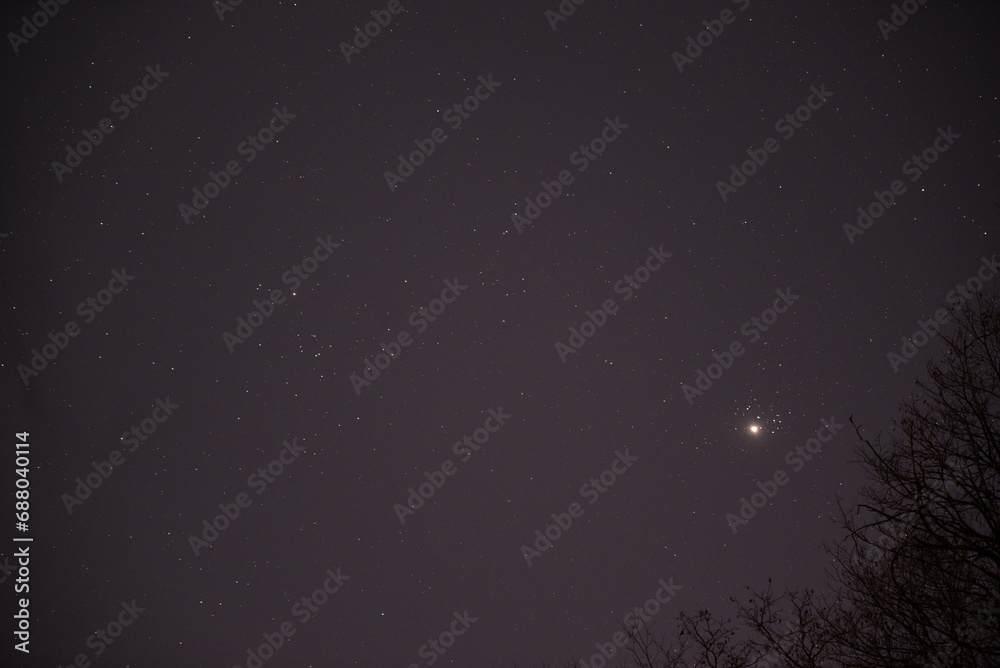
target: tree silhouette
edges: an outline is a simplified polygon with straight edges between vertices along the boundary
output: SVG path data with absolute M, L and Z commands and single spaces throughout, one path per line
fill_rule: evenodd
M 858 440 L 855 452 L 870 481 L 861 491 L 862 502 L 847 510 L 841 500 L 839 523 L 845 538 L 825 546 L 835 563 L 828 575 L 828 593 L 821 595 L 810 589 L 790 589 L 780 594 L 748 588 L 750 598 L 736 602 L 739 626 L 701 609 L 694 617 L 680 612 L 672 638 L 645 627 L 623 627 L 628 639 L 616 662 L 620 668 L 678 668 L 682 667 L 741 668 L 776 666 L 787 668 L 883 668 L 1000 666 L 1000 305 L 996 296 L 977 293 L 970 307 L 951 311 L 956 323 L 940 335 L 944 351 L 926 366 L 926 379 L 917 382 L 917 392 L 903 402 L 890 434 L 869 439 L 851 418 Z
M 861 492 L 867 502 L 842 515 L 848 539 L 829 551 L 837 557 L 839 567 L 832 577 L 841 607 L 852 614 L 839 616 L 843 665 L 938 665 L 973 666 L 1000 659 L 1000 628 L 995 614 L 1000 604 L 1000 388 L 1000 310 L 996 298 L 977 295 L 975 308 L 958 313 L 956 332 L 942 335 L 946 348 L 942 359 L 927 364 L 927 380 L 917 381 L 918 393 L 903 403 L 893 436 L 868 441 L 857 427 L 860 461 L 874 482 Z

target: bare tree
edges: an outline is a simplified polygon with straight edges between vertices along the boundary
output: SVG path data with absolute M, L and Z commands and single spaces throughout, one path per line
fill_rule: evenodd
M 843 606 L 851 608 L 851 619 L 841 618 L 842 665 L 971 665 L 1000 658 L 1000 628 L 996 619 L 986 621 L 1000 600 L 1000 307 L 995 297 L 977 296 L 976 308 L 959 313 L 955 333 L 942 335 L 946 349 L 942 359 L 927 364 L 927 380 L 918 381 L 919 394 L 904 402 L 892 435 L 870 441 L 851 420 L 860 441 L 857 452 L 873 483 L 861 491 L 866 501 L 842 516 L 848 539 L 830 551 L 839 561 L 832 579 Z
M 748 586 L 752 597 L 744 604 L 734 599 L 739 609 L 739 618 L 752 635 L 747 644 L 756 660 L 753 666 L 793 666 L 797 668 L 820 668 L 835 660 L 841 640 L 843 611 L 836 602 L 816 595 L 812 589 L 789 590 L 779 596 L 772 593 L 770 579 L 766 591 L 756 592 Z
M 855 450 L 870 482 L 861 491 L 863 502 L 847 510 L 841 501 L 839 522 L 846 535 L 840 542 L 826 545 L 835 565 L 829 573 L 829 594 L 821 596 L 808 589 L 794 589 L 777 596 L 768 588 L 737 604 L 739 628 L 702 610 L 693 616 L 678 614 L 676 635 L 670 642 L 647 628 L 627 628 L 627 656 L 619 660 L 620 668 L 676 668 L 694 666 L 713 668 L 896 668 L 1000 666 L 1000 305 L 996 296 L 977 294 L 971 308 L 954 313 L 955 325 L 941 337 L 945 352 L 927 365 L 926 379 L 917 382 L 918 392 L 903 402 L 890 434 L 869 439 L 851 418 L 859 442 Z

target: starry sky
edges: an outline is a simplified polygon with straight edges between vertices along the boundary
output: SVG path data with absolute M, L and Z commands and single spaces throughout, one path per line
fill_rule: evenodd
M 886 429 L 941 340 L 928 320 L 994 287 L 998 205 L 997 4 L 983 1 L 887 2 L 570 2 L 461 3 L 445 1 L 88 3 L 6 2 L 3 217 L 0 226 L 4 483 L 13 515 L 17 477 L 29 479 L 30 519 L 21 530 L 9 519 L 0 558 L 5 620 L 16 611 L 17 550 L 30 545 L 30 655 L 15 651 L 7 623 L 2 663 L 29 666 L 249 666 L 256 651 L 268 666 L 519 666 L 590 656 L 628 613 L 668 585 L 672 593 L 651 622 L 668 631 L 677 612 L 705 606 L 722 613 L 746 585 L 823 586 L 838 495 L 853 504 L 862 483 L 849 416 L 871 436 Z M 15 472 L 15 434 L 28 432 L 28 474 Z M 740 504 L 766 488 L 777 490 L 744 520 Z

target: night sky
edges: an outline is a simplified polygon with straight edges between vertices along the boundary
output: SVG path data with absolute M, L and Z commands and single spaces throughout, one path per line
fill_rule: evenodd
M 263 643 L 265 666 L 521 666 L 591 657 L 633 609 L 660 595 L 649 623 L 669 633 L 677 612 L 705 606 L 725 615 L 746 586 L 823 586 L 838 494 L 852 504 L 865 477 L 854 460 L 851 415 L 869 437 L 889 430 L 899 404 L 940 346 L 932 319 L 995 287 L 1000 157 L 997 40 L 1000 6 L 993 2 L 599 2 L 243 2 L 101 3 L 5 2 L 2 275 L 3 484 L 10 501 L 0 553 L 5 666 L 245 667 Z M 30 600 L 30 655 L 14 650 L 13 617 L 23 596 Z M 17 478 L 30 480 L 27 530 L 14 525 Z M 17 593 L 17 550 L 30 553 L 28 593 Z M 29 463 L 26 476 L 16 473 L 16 434 L 27 432 Z

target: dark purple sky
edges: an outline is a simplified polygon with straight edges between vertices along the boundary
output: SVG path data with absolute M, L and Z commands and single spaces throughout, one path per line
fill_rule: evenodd
M 4 193 L 0 245 L 5 486 L 14 513 L 16 431 L 30 433 L 30 522 L 26 533 L 7 525 L 2 604 L 5 666 L 109 666 L 247 666 L 247 652 L 284 629 L 290 636 L 264 666 L 492 666 L 590 657 L 626 614 L 661 592 L 655 624 L 669 630 L 678 611 L 707 606 L 722 613 L 746 585 L 822 586 L 838 493 L 853 503 L 863 477 L 853 460 L 852 414 L 871 436 L 888 427 L 939 338 L 903 356 L 904 342 L 940 309 L 961 306 L 961 290 L 992 290 L 998 194 L 997 4 L 990 2 L 928 2 L 891 31 L 892 2 L 561 3 L 574 13 L 556 21 L 559 2 L 243 2 L 221 16 L 212 2 L 63 4 L 47 19 L 42 2 L 8 2 L 3 21 L 5 46 Z M 15 549 L 30 544 L 30 655 L 15 651 L 10 624 L 17 605 Z M 774 493 L 746 524 L 730 521 L 760 488 Z M 353 50 L 340 46 L 380 19 L 377 34 Z

